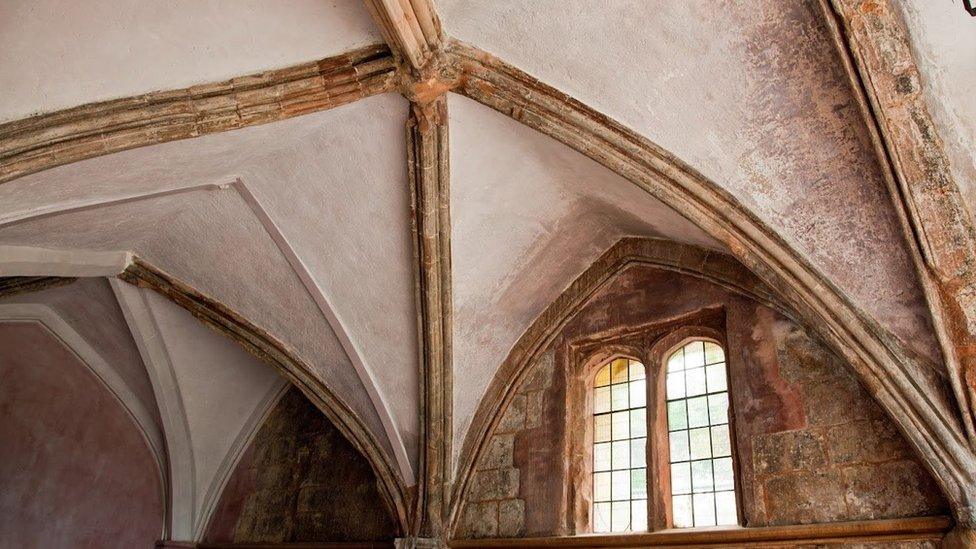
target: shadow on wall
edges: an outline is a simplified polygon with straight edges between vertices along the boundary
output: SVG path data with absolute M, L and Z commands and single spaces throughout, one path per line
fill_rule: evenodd
M 224 490 L 205 538 L 210 543 L 313 542 L 383 541 L 392 540 L 397 534 L 394 520 L 384 505 L 375 476 L 367 461 L 299 391 L 292 386 L 280 400 L 246 451 Z
M 73 548 L 152 547 L 162 534 L 163 512 L 158 468 L 139 431 L 121 405 L 69 348 L 39 322 L 27 321 L 0 323 L 0 547 Z

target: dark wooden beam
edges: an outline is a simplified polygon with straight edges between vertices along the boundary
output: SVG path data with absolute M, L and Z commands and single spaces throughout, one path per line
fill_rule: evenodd
M 427 538 L 440 537 L 444 531 L 444 520 L 450 505 L 452 445 L 452 319 L 449 168 L 447 105 L 446 97 L 442 95 L 429 103 L 412 105 L 407 127 L 408 168 L 415 249 L 417 322 L 420 347 L 421 413 L 422 428 L 421 451 L 421 471 L 418 492 L 417 536 Z
M 61 286 L 69 284 L 78 279 L 70 277 L 38 276 L 10 276 L 8 277 L 0 277 L 0 298 L 6 297 L 19 294 L 38 291 L 53 287 Z
M 0 124 L 0 183 L 42 170 L 88 158 L 148 145 L 183 139 L 276 121 L 308 113 L 330 109 L 366 97 L 394 90 L 397 86 L 396 63 L 386 45 L 374 45 L 311 63 L 175 90 L 155 92 L 111 101 L 95 103 Z

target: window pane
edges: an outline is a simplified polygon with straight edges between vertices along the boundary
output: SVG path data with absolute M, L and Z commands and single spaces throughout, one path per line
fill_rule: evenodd
M 707 388 L 708 392 L 715 392 L 727 390 L 727 383 L 724 363 L 718 363 L 706 367 L 707 373 Z
M 686 462 L 674 463 L 671 466 L 671 491 L 673 495 L 678 495 L 691 493 L 691 480 L 690 463 Z
M 611 460 L 610 443 L 600 443 L 594 445 L 594 471 L 605 471 L 610 469 Z
M 611 364 L 611 383 L 620 383 L 628 380 L 628 359 L 616 359 Z
M 646 418 L 646 408 L 642 408 L 638 409 L 630 410 L 630 418 L 631 422 L 630 433 L 630 437 L 642 437 L 646 436 L 647 421 Z
M 610 384 L 610 368 L 609 364 L 602 367 L 598 372 L 595 378 L 594 386 L 597 387 L 605 386 Z
M 696 396 L 706 393 L 706 388 L 705 369 L 702 367 L 686 370 L 686 392 L 687 396 Z
M 594 442 L 602 442 L 609 441 L 611 437 L 610 420 L 610 414 L 595 416 L 594 421 Z
M 677 431 L 669 434 L 670 454 L 670 459 L 672 462 L 679 461 L 685 461 L 690 459 L 688 440 L 688 431 Z
M 685 395 L 685 378 L 683 372 L 678 372 L 676 373 L 669 373 L 667 376 L 667 387 L 666 391 L 668 400 L 679 398 L 683 398 Z
M 694 526 L 692 510 L 692 497 L 689 495 L 677 495 L 672 498 L 673 525 L 678 528 Z
M 630 470 L 624 470 L 622 471 L 612 471 L 611 499 L 614 501 L 630 500 Z
M 684 350 L 680 349 L 669 357 L 667 369 L 668 372 L 676 372 L 684 370 L 684 364 L 683 351 Z
M 632 502 L 631 512 L 632 510 L 631 525 L 632 531 L 647 531 L 647 500 L 636 500 Z
M 668 419 L 669 431 L 688 428 L 687 427 L 686 404 L 684 400 L 678 400 L 680 401 L 669 402 L 667 407 L 668 409 Z
M 640 498 L 642 499 L 647 497 L 647 488 L 646 469 L 635 469 L 631 470 L 631 497 L 636 498 Z
M 646 377 L 644 364 L 636 361 L 631 361 L 629 366 L 630 370 L 630 374 L 629 379 L 633 381 L 643 379 Z
M 607 472 L 596 472 L 594 475 L 594 501 L 609 501 L 611 496 L 610 484 L 611 478 L 611 473 Z
M 599 387 L 594 390 L 594 413 L 604 413 L 610 411 L 610 387 Z
M 705 365 L 704 344 L 702 341 L 694 341 L 685 346 L 684 350 L 685 354 L 685 368 L 693 368 Z
M 721 347 L 711 342 L 705 342 L 704 345 L 706 364 L 713 364 L 721 362 L 724 362 L 724 353 Z
M 612 404 L 613 411 L 626 409 L 629 407 L 628 402 L 628 384 L 611 385 L 612 397 L 611 396 Z
M 701 459 L 711 457 L 710 436 L 710 428 L 706 428 L 694 429 L 689 431 L 690 447 L 690 459 Z
M 716 524 L 721 525 L 734 525 L 738 523 L 735 495 L 732 491 L 716 493 L 715 497 L 716 509 Z
M 610 503 L 594 503 L 594 525 L 593 527 L 595 532 L 610 532 Z
M 710 423 L 714 425 L 717 424 L 728 423 L 728 393 L 720 393 L 713 395 L 709 395 L 708 400 L 710 420 Z
M 712 460 L 704 460 L 700 461 L 695 461 L 691 462 L 691 471 L 693 492 L 697 493 L 706 492 L 710 492 L 714 490 Z
M 688 412 L 688 421 L 689 427 L 702 427 L 708 425 L 708 414 L 707 397 L 704 396 L 693 398 L 687 400 Z
M 612 436 L 613 440 L 619 440 L 629 438 L 629 412 L 624 411 L 622 412 L 614 412 L 611 414 L 612 418 L 611 422 L 612 424 Z
M 646 464 L 646 438 L 639 438 L 630 440 L 631 446 L 631 459 L 633 463 L 642 465 Z
M 616 441 L 612 443 L 612 468 L 616 470 L 619 469 L 626 469 L 631 467 L 630 458 L 630 441 L 626 440 L 621 441 Z
M 718 521 L 722 524 L 737 524 L 737 517 L 729 413 L 728 384 L 724 351 L 719 345 L 698 340 L 691 342 L 673 355 L 668 370 L 680 367 L 683 371 L 667 374 L 668 397 L 667 408 L 669 429 L 672 509 L 672 527 L 713 526 Z M 683 373 L 684 378 L 678 378 L 677 373 Z M 677 360 L 679 354 L 682 358 L 679 365 Z
M 719 425 L 711 428 L 712 442 L 712 449 L 714 457 L 731 455 L 731 447 L 729 435 L 729 425 Z
M 638 380 L 630 382 L 630 395 L 629 395 L 631 407 L 641 407 L 646 405 L 646 380 Z
M 705 493 L 703 494 L 693 494 L 694 518 L 694 524 L 696 527 L 707 526 L 715 526 L 714 493 Z
M 611 518 L 611 530 L 614 532 L 626 531 L 629 527 L 630 523 L 630 501 L 616 502 L 616 501 L 612 503 Z
M 724 458 L 713 460 L 714 468 L 715 491 L 734 490 L 734 479 L 732 458 Z

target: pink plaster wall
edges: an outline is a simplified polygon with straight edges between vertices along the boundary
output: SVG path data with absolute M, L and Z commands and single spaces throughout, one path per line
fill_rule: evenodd
M 116 399 L 87 368 L 54 334 L 36 322 L 0 322 L 0 547 L 37 548 L 118 548 L 150 547 L 161 537 L 163 514 L 158 469 L 134 422 Z

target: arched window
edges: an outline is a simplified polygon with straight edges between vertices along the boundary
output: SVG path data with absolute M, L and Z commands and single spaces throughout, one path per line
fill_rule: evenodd
M 666 386 L 672 521 L 674 527 L 693 527 L 738 524 L 738 517 L 735 493 L 732 451 L 729 422 L 729 403 L 725 356 L 722 347 L 709 341 L 695 340 L 682 346 L 667 359 Z
M 593 532 L 647 531 L 647 468 L 646 449 L 647 445 L 646 378 L 644 365 L 634 360 L 619 358 L 606 363 L 597 371 L 593 385 Z

